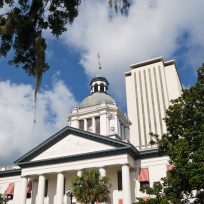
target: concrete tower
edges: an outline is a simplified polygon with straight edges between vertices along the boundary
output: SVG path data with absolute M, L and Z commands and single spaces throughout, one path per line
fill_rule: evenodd
M 142 62 L 136 64 L 130 65 L 131 70 L 125 74 L 126 88 L 127 101 L 128 117 L 132 123 L 130 127 L 130 141 L 133 145 L 142 150 L 142 149 L 151 148 L 151 146 L 149 143 L 151 139 L 148 133 L 152 132 L 161 135 L 166 132 L 166 127 L 165 123 L 163 119 L 165 116 L 165 112 L 168 107 L 170 103 L 170 100 L 175 99 L 181 95 L 182 87 L 178 75 L 176 68 L 175 62 L 173 60 L 171 61 L 164 62 L 162 57 Z

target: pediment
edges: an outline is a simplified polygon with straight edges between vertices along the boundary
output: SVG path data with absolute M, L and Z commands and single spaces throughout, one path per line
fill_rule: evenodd
M 98 151 L 109 150 L 115 148 L 117 148 L 110 145 L 104 144 L 100 142 L 84 138 L 73 134 L 69 134 L 61 140 L 56 143 L 31 160 L 32 161 L 42 160 L 60 157 L 64 157 L 69 156 L 83 154 Z
M 108 136 L 104 136 L 74 128 L 67 126 L 61 130 L 30 151 L 14 162 L 18 165 L 23 165 L 29 163 L 34 163 L 44 161 L 48 162 L 49 159 L 53 161 L 57 159 L 59 161 L 60 157 L 65 162 L 65 158 L 69 160 L 74 158 L 79 159 L 83 156 L 100 154 L 101 153 L 113 151 L 120 151 L 121 148 L 129 148 L 131 144 L 115 139 L 109 138 Z

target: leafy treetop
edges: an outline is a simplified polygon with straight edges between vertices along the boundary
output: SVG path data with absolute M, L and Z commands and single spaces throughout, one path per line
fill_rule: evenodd
M 109 184 L 110 178 L 106 176 L 102 177 L 100 175 L 99 171 L 95 169 L 83 169 L 82 172 L 81 176 L 75 176 L 72 183 L 73 185 L 74 196 L 76 197 L 77 201 L 84 203 L 93 203 L 93 204 L 97 201 L 98 202 L 105 202 L 109 201 L 109 194 L 110 182 Z
M 9 62 L 17 66 L 17 67 L 21 66 L 25 70 L 27 74 L 35 77 L 35 99 L 43 73 L 48 69 L 48 65 L 45 58 L 46 40 L 43 36 L 43 30 L 49 29 L 53 35 L 57 37 L 61 35 L 66 29 L 67 23 L 72 23 L 78 14 L 78 7 L 82 1 L 78 0 L 6 0 L 0 0 L 0 9 L 7 7 L 8 11 L 0 16 L 0 57 L 6 57 L 9 51 L 13 49 L 14 51 L 13 58 Z M 109 0 L 110 7 L 114 5 L 115 10 L 118 11 L 120 7 L 121 13 L 126 14 L 128 9 L 130 5 L 129 0 Z

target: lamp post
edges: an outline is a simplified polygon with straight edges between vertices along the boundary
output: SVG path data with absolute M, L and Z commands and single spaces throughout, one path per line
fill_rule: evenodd
M 1 195 L 1 198 L 5 204 L 10 200 L 12 199 L 12 196 L 10 195 Z
M 74 195 L 73 194 L 69 188 L 66 192 L 67 197 L 70 197 L 71 203 L 72 204 L 72 199 Z

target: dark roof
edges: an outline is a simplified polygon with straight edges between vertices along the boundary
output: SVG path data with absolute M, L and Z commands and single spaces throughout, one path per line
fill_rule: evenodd
M 99 76 L 94 77 L 91 81 L 90 84 L 90 86 L 93 82 L 98 81 L 103 81 L 107 83 L 108 86 L 109 84 L 109 83 L 105 77 Z
M 139 158 L 142 159 L 146 159 L 156 157 L 166 156 L 166 154 L 165 154 L 161 152 L 160 152 L 158 148 L 153 148 L 151 149 L 141 150 L 139 153 Z
M 115 155 L 127 153 L 131 156 L 136 159 L 139 155 L 139 153 L 131 144 L 104 136 L 82 130 L 68 126 L 66 126 L 61 130 L 27 153 L 21 157 L 17 160 L 14 162 L 17 164 L 21 167 L 26 167 L 43 165 L 48 164 L 52 164 L 64 162 L 74 161 L 86 159 L 90 158 L 94 158 L 112 155 Z M 98 151 L 74 155 L 71 155 L 60 157 L 48 159 L 36 161 L 31 161 L 33 158 L 40 154 L 44 151 L 64 138 L 70 134 L 75 134 L 76 136 L 85 138 L 91 140 L 110 145 L 117 148 L 102 151 Z
M 5 177 L 16 176 L 21 175 L 21 169 L 12 169 L 8 170 L 0 171 L 0 178 Z

